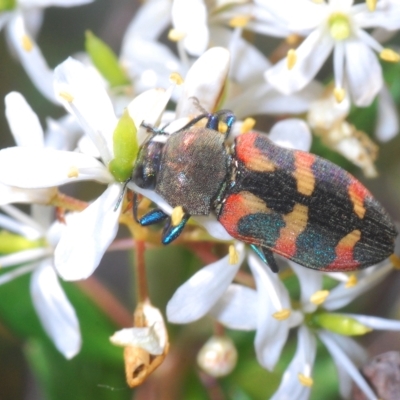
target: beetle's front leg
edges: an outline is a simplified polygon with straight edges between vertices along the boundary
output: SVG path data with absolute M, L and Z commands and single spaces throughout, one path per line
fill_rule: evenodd
M 165 245 L 169 244 L 178 237 L 181 233 L 190 217 L 190 215 L 183 211 L 182 207 L 178 206 L 179 207 L 175 207 L 170 218 L 164 228 L 162 236 L 162 243 Z

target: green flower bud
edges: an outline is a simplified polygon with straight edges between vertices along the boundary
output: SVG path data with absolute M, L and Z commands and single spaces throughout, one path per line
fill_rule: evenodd
M 86 31 L 85 48 L 95 66 L 102 75 L 109 83 L 111 87 L 116 87 L 130 84 L 130 82 L 124 71 L 121 67 L 116 56 L 110 47 L 97 37 L 90 31 Z
M 34 240 L 30 240 L 24 237 L 5 231 L 0 231 L 0 254 L 9 254 L 21 251 L 35 248 L 42 247 L 44 243 L 43 239 Z
M 114 159 L 109 164 L 109 170 L 117 181 L 123 182 L 130 178 L 135 160 L 137 156 L 139 147 L 137 139 L 137 130 L 133 120 L 126 109 L 125 109 L 113 133 L 113 139 Z
M 314 327 L 318 328 L 322 328 L 341 335 L 350 336 L 354 336 L 363 335 L 373 330 L 372 329 L 362 324 L 355 319 L 348 316 L 339 314 L 331 313 L 317 313 L 312 315 L 311 322 Z
M 9 11 L 15 9 L 16 5 L 16 0 L 0 0 L 0 12 L 5 11 Z

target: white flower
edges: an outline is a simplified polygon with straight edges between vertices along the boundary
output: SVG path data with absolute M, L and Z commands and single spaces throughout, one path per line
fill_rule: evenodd
M 350 279 L 348 275 L 341 273 L 329 273 L 328 275 L 341 281 L 331 292 L 322 290 L 322 278 L 324 274 L 319 271 L 310 270 L 289 261 L 300 282 L 301 290 L 300 309 L 292 309 L 288 302 L 285 307 L 290 311 L 290 317 L 286 320 L 274 322 L 281 324 L 279 334 L 265 336 L 264 346 L 268 351 L 256 347 L 257 356 L 261 364 L 269 369 L 273 368 L 279 357 L 290 328 L 298 326 L 298 343 L 295 355 L 283 376 L 281 384 L 272 399 L 288 399 L 293 398 L 308 399 L 312 383 L 312 371 L 316 350 L 315 335 L 325 344 L 337 367 L 341 395 L 346 398 L 350 393 L 352 379 L 370 399 L 375 399 L 373 392 L 357 368 L 367 360 L 366 352 L 352 338 L 315 326 L 315 321 L 309 325 L 309 321 L 313 321 L 313 315 L 318 316 L 322 309 L 333 310 L 343 307 L 381 281 L 393 269 L 390 264 L 373 267 L 358 274 L 358 281 Z M 257 290 L 235 285 L 231 286 L 209 313 L 225 325 L 234 329 L 257 329 L 256 339 L 264 324 L 270 326 L 274 319 L 267 304 L 271 303 L 271 286 L 268 282 L 271 274 L 259 259 L 251 256 L 249 263 L 255 277 Z M 337 321 L 343 318 L 348 318 L 359 323 L 364 333 L 371 329 L 379 329 L 400 330 L 400 322 L 376 317 L 342 313 L 331 315 Z M 289 298 L 288 291 L 281 285 L 280 299 Z M 245 318 L 246 326 L 240 326 Z M 255 269 L 261 275 L 254 274 Z M 333 329 L 341 330 L 335 325 Z M 276 283 L 275 288 L 280 287 Z
M 11 92 L 5 98 L 5 113 L 10 129 L 17 146 L 40 150 L 46 148 L 52 148 L 66 150 L 72 150 L 82 132 L 76 129 L 76 124 L 69 118 L 62 118 L 60 121 L 48 120 L 48 128 L 45 135 L 37 115 L 31 108 L 22 95 L 16 92 Z M 0 205 L 15 203 L 30 203 L 49 204 L 58 193 L 55 187 L 22 188 L 8 185 L 0 183 Z M 26 169 L 32 168 L 29 164 L 19 166 L 22 172 Z M 64 131 L 68 129 L 68 134 Z
M 16 0 L 15 4 L 12 8 L 0 9 L 0 29 L 5 26 L 8 40 L 19 59 L 29 77 L 41 93 L 52 102 L 57 101 L 52 88 L 52 80 L 53 72 L 48 66 L 41 52 L 33 38 L 41 26 L 44 8 L 53 6 L 64 7 L 71 7 L 89 3 L 94 0 Z
M 368 106 L 383 86 L 381 67 L 373 51 L 378 52 L 383 59 L 389 58 L 388 53 L 365 29 L 377 27 L 384 27 L 391 30 L 400 28 L 400 3 L 379 1 L 375 12 L 370 12 L 365 3 L 353 5 L 353 0 L 331 0 L 327 3 L 314 3 L 308 0 L 287 0 L 283 2 L 260 3 L 265 5 L 268 11 L 285 21 L 291 31 L 307 38 L 291 55 L 291 59 L 283 59 L 266 72 L 266 78 L 274 87 L 284 93 L 289 94 L 301 89 L 315 76 L 329 55 L 333 50 L 333 64 L 336 90 L 339 95 L 347 83 L 354 103 L 359 106 Z
M 8 185 L 33 189 L 56 186 L 80 180 L 95 180 L 109 185 L 100 197 L 69 223 L 55 251 L 55 262 L 57 270 L 64 279 L 73 280 L 86 278 L 94 271 L 117 232 L 120 210 L 113 211 L 122 192 L 122 184 L 114 179 L 108 169 L 108 164 L 113 158 L 112 136 L 117 123 L 111 102 L 103 87 L 98 86 L 98 82 L 82 64 L 75 60 L 69 59 L 55 69 L 55 85 L 56 93 L 61 96 L 65 106 L 76 118 L 87 135 L 92 139 L 101 157 L 101 162 L 90 154 L 44 148 L 17 147 L 5 149 L 0 152 L 0 181 Z M 130 106 L 130 113 L 138 128 L 143 119 L 151 123 L 156 121 L 163 110 L 168 99 L 168 93 L 161 91 L 154 91 L 149 95 L 143 94 L 141 98 L 147 100 L 142 102 L 137 97 Z M 158 107 L 152 107 L 156 102 Z
M 8 269 L 17 265 L 19 266 L 0 275 L 0 284 L 4 284 L 26 273 L 32 272 L 30 288 L 33 305 L 44 329 L 54 343 L 57 349 L 67 358 L 72 358 L 79 352 L 81 345 L 81 338 L 79 324 L 75 311 L 66 296 L 58 280 L 54 267 L 54 248 L 57 244 L 61 231 L 66 227 L 58 221 L 49 226 L 47 221 L 51 219 L 53 210 L 44 206 L 33 206 L 31 217 L 11 206 L 0 206 L 1 210 L 12 217 L 0 213 L 0 224 L 1 228 L 17 234 L 37 243 L 35 247 L 10 254 L 0 256 L 0 262 L 3 269 Z

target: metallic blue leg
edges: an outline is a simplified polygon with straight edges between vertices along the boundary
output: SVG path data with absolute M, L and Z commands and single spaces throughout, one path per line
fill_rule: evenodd
M 250 246 L 264 263 L 268 265 L 272 272 L 276 273 L 279 272 L 279 268 L 277 264 L 273 254 L 272 251 L 264 247 L 258 247 L 255 245 L 251 244 Z
M 171 223 L 171 219 L 165 227 L 162 236 L 162 243 L 165 245 L 169 244 L 177 238 L 181 233 L 185 225 L 191 216 L 186 214 L 178 225 L 174 226 Z
M 168 214 L 164 213 L 162 210 L 158 209 L 154 209 L 148 213 L 143 216 L 139 221 L 139 223 L 143 226 L 148 226 L 162 221 L 168 218 Z

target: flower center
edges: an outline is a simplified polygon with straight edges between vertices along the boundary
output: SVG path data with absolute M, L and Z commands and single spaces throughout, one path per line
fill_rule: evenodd
M 350 22 L 348 18 L 345 14 L 337 13 L 333 13 L 329 18 L 328 23 L 331 36 L 336 40 L 342 40 L 346 39 L 350 36 L 351 30 Z
M 5 11 L 13 10 L 15 8 L 16 4 L 16 0 L 0 0 L 0 12 Z

